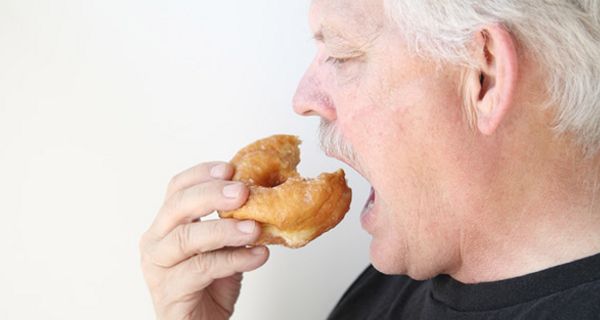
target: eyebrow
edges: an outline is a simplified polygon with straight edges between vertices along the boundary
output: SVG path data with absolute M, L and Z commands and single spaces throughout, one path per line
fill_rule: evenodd
M 313 34 L 313 39 L 326 45 L 335 51 L 350 55 L 354 55 L 364 50 L 374 42 L 379 37 L 381 28 L 377 28 L 377 32 L 375 32 L 371 36 L 364 35 L 356 35 L 352 36 L 348 34 L 344 34 L 339 30 L 322 24 L 317 32 Z
M 313 38 L 318 41 L 327 41 L 333 39 L 339 39 L 348 40 L 349 36 L 343 34 L 343 33 L 336 29 L 324 24 L 321 24 L 319 30 L 314 34 Z
M 327 44 L 337 47 L 342 48 L 355 47 L 359 46 L 356 39 L 353 40 L 353 37 L 345 34 L 336 29 L 323 25 L 322 24 L 318 31 L 313 35 L 313 39 L 316 41 Z

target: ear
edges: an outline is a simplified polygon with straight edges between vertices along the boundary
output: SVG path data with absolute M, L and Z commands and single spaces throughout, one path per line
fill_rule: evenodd
M 474 90 L 470 90 L 470 95 L 476 95 L 468 98 L 473 101 L 476 112 L 478 129 L 482 134 L 489 135 L 493 134 L 500 124 L 505 118 L 512 105 L 518 76 L 518 60 L 515 41 L 511 34 L 501 25 L 495 24 L 484 27 L 475 38 L 476 48 L 474 56 L 479 67 L 479 76 L 469 78 L 479 82 L 467 84 L 473 86 Z

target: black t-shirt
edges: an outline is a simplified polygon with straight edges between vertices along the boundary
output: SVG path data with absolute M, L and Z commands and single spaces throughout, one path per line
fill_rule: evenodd
M 366 319 L 451 320 L 500 319 L 515 320 L 550 319 L 579 320 L 600 319 L 600 253 L 596 255 L 534 273 L 506 280 L 473 284 L 463 284 L 446 275 L 441 275 L 426 281 L 416 281 L 404 276 L 396 276 L 384 275 L 370 266 L 364 271 L 343 296 L 328 318 L 329 320 L 350 319 Z

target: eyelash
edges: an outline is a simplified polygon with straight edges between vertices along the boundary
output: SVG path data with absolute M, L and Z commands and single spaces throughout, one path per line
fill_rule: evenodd
M 334 65 L 334 66 L 343 64 L 349 61 L 352 58 L 339 58 L 331 57 L 331 56 L 326 58 L 325 62 Z

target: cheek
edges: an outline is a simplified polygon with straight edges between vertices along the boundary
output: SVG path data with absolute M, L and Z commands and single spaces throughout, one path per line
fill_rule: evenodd
M 371 104 L 365 104 L 365 107 L 355 109 L 350 113 L 339 116 L 338 122 L 345 139 L 352 145 L 360 161 L 363 172 L 369 180 L 373 178 L 379 173 L 386 172 L 386 150 L 390 144 L 394 144 L 398 130 L 395 123 L 389 121 L 391 115 L 384 113 L 381 107 Z
M 374 78 L 366 74 L 360 81 L 356 81 L 343 87 L 339 87 L 340 94 L 336 100 L 336 105 L 338 105 L 338 122 L 340 127 L 355 148 L 357 152 L 361 151 L 367 154 L 373 154 L 378 147 L 382 145 L 378 142 L 391 142 L 398 136 L 402 123 L 402 112 L 391 107 L 389 103 L 390 97 L 386 95 L 381 88 L 389 87 L 389 84 L 382 83 L 380 78 Z
M 385 139 L 385 135 L 394 130 L 389 122 L 385 122 L 390 118 L 387 118 L 381 107 L 376 106 L 372 104 L 367 104 L 365 107 L 356 109 L 356 110 L 342 119 L 340 119 L 340 123 L 348 133 L 356 142 L 357 146 L 373 146 L 372 142 L 377 141 L 382 141 Z

